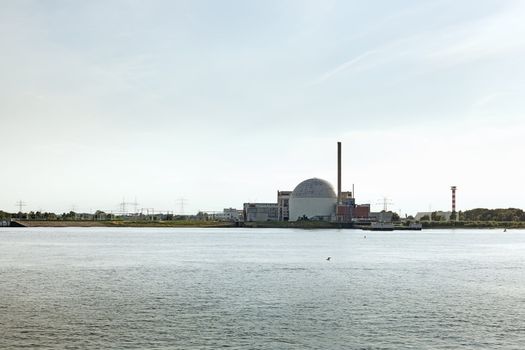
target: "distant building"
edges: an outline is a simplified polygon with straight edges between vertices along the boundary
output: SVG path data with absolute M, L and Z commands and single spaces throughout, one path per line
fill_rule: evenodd
M 338 162 L 337 173 L 337 195 L 331 184 L 325 180 L 317 178 L 310 178 L 298 184 L 293 191 L 277 191 L 277 203 L 244 203 L 244 221 L 271 221 L 275 220 L 284 221 L 313 220 L 319 220 L 342 223 L 350 223 L 355 222 L 368 223 L 374 219 L 369 217 L 370 213 L 370 204 L 366 204 L 356 205 L 354 189 L 352 184 L 352 191 L 342 191 L 341 177 L 341 142 L 337 142 L 337 149 Z
M 352 192 L 348 191 L 342 191 L 340 198 L 340 203 L 336 205 L 335 213 L 335 217 L 334 221 L 342 223 L 350 223 L 353 219 L 355 207 L 355 199 L 352 195 Z
M 257 221 L 287 221 L 310 220 L 318 220 L 343 223 L 350 223 L 354 221 L 366 222 L 370 222 L 370 204 L 365 204 L 357 205 L 352 191 L 341 191 L 339 198 L 336 194 L 331 184 L 325 180 L 316 178 L 312 178 L 301 182 L 297 185 L 293 191 L 277 191 L 277 203 L 244 203 L 243 210 L 244 221 L 250 222 Z
M 239 210 L 234 208 L 224 208 L 222 212 L 218 211 L 210 211 L 202 212 L 204 211 L 199 212 L 196 216 L 197 219 L 202 220 L 231 221 L 243 221 L 243 210 Z
M 339 204 L 336 207 L 335 213 L 335 217 L 334 221 L 341 223 L 348 223 L 352 221 L 354 207 L 353 205 Z
M 353 218 L 364 219 L 368 219 L 370 215 L 370 204 L 361 204 L 355 206 L 353 214 Z
M 343 204 L 338 204 L 336 207 L 335 219 L 334 221 L 343 223 L 358 222 L 368 222 L 373 219 L 370 218 L 370 204 L 364 204 L 356 205 L 354 197 L 341 200 Z
M 310 219 L 331 221 L 333 216 L 337 202 L 337 197 L 332 186 L 325 180 L 316 178 L 312 178 L 299 183 L 290 195 L 289 221 L 296 221 L 305 218 Z
M 341 194 L 341 204 L 346 205 L 351 205 L 351 206 L 355 205 L 355 199 L 353 196 L 351 191 L 342 191 Z
M 243 219 L 243 210 L 239 210 L 234 208 L 224 208 L 223 210 L 222 217 L 224 220 L 237 221 L 242 221 Z
M 281 221 L 288 221 L 289 219 L 289 201 L 292 191 L 278 191 L 277 194 L 278 216 L 278 220 Z
M 279 211 L 277 203 L 244 203 L 243 208 L 244 216 L 244 220 L 248 222 L 269 221 L 279 221 Z

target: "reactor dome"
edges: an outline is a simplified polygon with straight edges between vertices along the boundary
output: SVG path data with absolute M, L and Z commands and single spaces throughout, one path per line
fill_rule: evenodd
M 289 203 L 289 221 L 296 221 L 302 218 L 326 220 L 330 220 L 331 216 L 335 213 L 335 206 L 337 202 L 337 197 L 332 186 L 326 181 L 322 179 L 314 178 L 301 182 L 293 191 L 290 196 Z

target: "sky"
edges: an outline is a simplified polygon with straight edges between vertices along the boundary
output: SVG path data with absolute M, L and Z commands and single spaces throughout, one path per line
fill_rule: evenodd
M 140 208 L 189 213 L 221 210 L 228 207 L 242 208 L 244 202 L 276 202 L 276 190 L 291 190 L 303 180 L 318 176 L 336 185 L 336 141 L 343 143 L 343 189 L 350 190 L 354 183 L 357 203 L 371 203 L 374 210 L 382 210 L 382 198 L 389 197 L 389 208 L 404 215 L 429 210 L 450 210 L 450 186 L 457 185 L 457 209 L 525 207 L 525 20 L 525 2 L 517 0 L 345 1 L 244 1 L 99 0 L 89 1 L 50 1 L 0 0 L 0 189 L 0 210 L 17 212 L 16 201 L 26 202 L 24 210 L 64 212 L 118 211 L 120 202 L 136 202 Z

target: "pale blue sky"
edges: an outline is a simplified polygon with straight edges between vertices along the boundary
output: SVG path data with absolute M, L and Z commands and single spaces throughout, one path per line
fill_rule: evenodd
M 396 211 L 411 213 L 429 208 L 449 210 L 450 185 L 458 185 L 458 208 L 525 206 L 525 168 L 521 159 L 525 145 L 525 2 L 496 0 L 464 1 L 1 1 L 0 6 L 0 144 L 4 157 L 0 178 L 4 188 L 0 194 L 0 209 L 15 210 L 14 202 L 22 198 L 31 210 L 65 211 L 74 205 L 77 210 L 115 210 L 124 196 L 130 202 L 136 197 L 143 207 L 178 211 L 177 198 L 187 198 L 186 212 L 241 207 L 244 201 L 275 201 L 276 190 L 291 189 L 305 178 L 320 177 L 335 183 L 336 140 L 344 142 L 344 185 L 348 190 L 355 182 L 358 201 L 375 203 L 382 196 L 391 197 Z

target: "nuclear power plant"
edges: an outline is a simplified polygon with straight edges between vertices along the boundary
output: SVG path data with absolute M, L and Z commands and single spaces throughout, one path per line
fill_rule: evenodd
M 297 185 L 290 195 L 289 203 L 290 221 L 295 221 L 304 218 L 310 219 L 315 218 L 325 220 L 331 220 L 337 203 L 337 197 L 331 185 L 325 180 L 316 178 L 312 178 L 304 181 Z
M 370 204 L 356 204 L 353 191 L 342 191 L 342 151 L 341 142 L 337 142 L 337 194 L 334 190 L 333 186 L 326 180 L 317 178 L 311 178 L 303 181 L 296 186 L 293 191 L 277 191 L 277 203 L 244 203 L 243 212 L 245 221 L 289 221 L 312 220 L 343 223 L 349 223 L 359 220 L 368 220 L 370 216 Z

